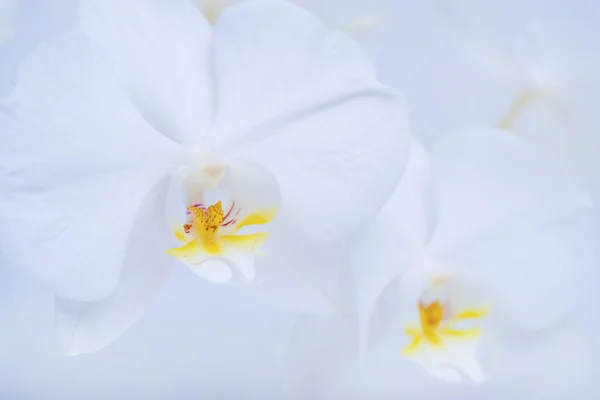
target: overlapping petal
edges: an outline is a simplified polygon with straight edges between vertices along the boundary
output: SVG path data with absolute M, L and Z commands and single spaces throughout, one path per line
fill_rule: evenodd
M 161 289 L 175 261 L 166 254 L 163 247 L 171 238 L 165 219 L 155 217 L 163 214 L 166 182 L 161 182 L 145 198 L 136 217 L 135 223 L 127 244 L 127 249 L 123 262 L 123 268 L 117 288 L 111 296 L 99 302 L 80 302 L 58 298 L 55 302 L 55 318 L 59 334 L 67 354 L 76 355 L 94 352 L 102 349 L 111 343 L 123 333 L 139 318 Z
M 351 284 L 351 280 L 347 272 L 347 256 L 344 246 L 339 242 L 317 240 L 294 230 L 287 221 L 285 207 L 278 218 L 274 221 L 270 230 L 271 235 L 264 245 L 264 254 L 256 259 L 257 281 L 250 289 L 259 296 L 283 308 L 308 314 L 324 316 L 337 315 L 351 316 L 351 295 L 348 290 Z
M 21 66 L 17 86 L 9 98 L 0 103 L 0 133 L 2 137 L 0 185 L 3 194 L 0 209 L 0 243 L 8 264 L 26 271 L 49 284 L 59 296 L 92 302 L 108 295 L 117 283 L 134 218 L 142 199 L 169 169 L 179 149 L 177 145 L 154 130 L 138 115 L 102 56 L 84 35 L 68 33 L 52 39 L 38 47 Z
M 411 262 L 423 252 L 429 235 L 428 229 L 430 214 L 427 193 L 429 178 L 429 155 L 419 142 L 412 141 L 408 164 L 400 183 L 388 202 L 374 220 L 369 223 L 351 239 L 348 246 L 351 269 L 354 278 L 355 298 L 361 347 L 365 345 L 371 318 L 376 304 L 383 291 L 394 279 L 399 277 L 412 267 Z
M 211 37 L 210 25 L 188 0 L 136 0 L 123 2 L 119 0 L 92 0 L 79 2 L 78 26 L 103 50 L 137 110 L 156 129 L 179 143 L 189 145 L 200 144 L 212 122 L 213 108 L 210 75 L 207 53 Z
M 229 8 L 214 27 L 212 52 L 215 81 L 217 115 L 209 141 L 211 147 L 229 149 L 228 153 L 258 161 L 274 173 L 280 183 L 283 201 L 295 213 L 290 215 L 294 224 L 310 235 L 322 238 L 338 238 L 350 232 L 376 213 L 390 195 L 402 172 L 408 153 L 408 127 L 404 103 L 397 95 L 377 82 L 372 66 L 357 45 L 337 32 L 327 29 L 315 17 L 292 5 L 275 1 L 256 1 Z

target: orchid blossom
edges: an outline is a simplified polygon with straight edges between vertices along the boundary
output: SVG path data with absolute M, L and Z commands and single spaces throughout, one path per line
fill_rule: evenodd
M 413 144 L 410 161 L 401 183 L 376 220 L 358 234 L 349 244 L 350 260 L 355 277 L 360 347 L 364 357 L 383 352 L 391 353 L 387 357 L 405 358 L 419 364 L 432 375 L 444 381 L 482 383 L 488 379 L 490 371 L 483 368 L 479 355 L 480 349 L 488 349 L 494 362 L 502 362 L 502 337 L 509 332 L 542 332 L 556 326 L 583 304 L 586 284 L 599 260 L 595 249 L 594 206 L 588 193 L 580 188 L 561 163 L 533 144 L 499 131 L 485 132 L 476 131 L 440 138 L 429 155 L 417 142 Z
M 319 289 L 319 276 L 327 270 L 327 261 L 316 248 L 335 249 L 336 243 L 378 212 L 401 176 L 408 152 L 408 130 L 404 102 L 394 91 L 378 83 L 371 64 L 356 44 L 296 6 L 276 1 L 254 1 L 228 8 L 213 28 L 188 0 L 88 0 L 80 2 L 76 29 L 44 41 L 21 65 L 15 90 L 0 103 L 1 162 L 0 167 L 0 249 L 8 264 L 46 284 L 56 296 L 56 322 L 68 354 L 88 353 L 104 348 L 133 324 L 159 290 L 173 264 L 182 263 L 210 283 L 246 285 L 279 304 L 308 313 L 328 314 L 337 308 Z

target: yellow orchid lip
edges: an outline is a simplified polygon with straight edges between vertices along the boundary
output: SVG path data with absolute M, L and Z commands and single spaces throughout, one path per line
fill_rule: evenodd
M 411 326 L 406 329 L 406 334 L 412 338 L 411 342 L 406 348 L 402 350 L 402 354 L 406 356 L 413 355 L 424 346 L 428 346 L 437 349 L 442 350 L 447 342 L 451 340 L 475 338 L 480 336 L 483 328 L 457 329 L 453 325 L 465 320 L 481 319 L 488 314 L 490 308 L 478 308 L 468 309 L 461 312 L 450 318 L 445 318 L 446 311 L 439 301 L 435 301 L 427 305 L 420 302 L 418 306 L 419 308 L 420 326 Z
M 169 249 L 167 253 L 183 261 L 189 261 L 198 255 L 211 256 L 220 256 L 230 251 L 243 252 L 251 252 L 258 255 L 258 249 L 267 238 L 269 233 L 263 232 L 243 235 L 238 233 L 241 228 L 251 225 L 261 225 L 270 222 L 277 214 L 277 208 L 255 211 L 240 221 L 241 209 L 237 207 L 235 201 L 230 205 L 226 213 L 223 210 L 221 200 L 214 204 L 206 207 L 202 204 L 194 204 L 188 208 L 187 214 L 190 219 L 181 227 L 177 227 L 174 231 L 176 238 L 184 244 L 180 247 Z M 223 230 L 228 231 L 223 234 Z

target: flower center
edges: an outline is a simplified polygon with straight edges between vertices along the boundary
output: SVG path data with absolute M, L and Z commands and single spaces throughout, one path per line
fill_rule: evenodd
M 482 333 L 482 328 L 466 328 L 464 329 L 456 328 L 457 324 L 470 320 L 481 319 L 487 315 L 488 310 L 483 308 L 466 309 L 454 315 L 453 316 L 449 307 L 444 308 L 441 301 L 435 301 L 428 305 L 419 302 L 418 307 L 419 312 L 420 326 L 410 326 L 405 330 L 406 334 L 412 338 L 411 343 L 401 352 L 405 355 L 410 355 L 424 346 L 434 347 L 439 349 L 444 347 L 446 342 L 457 339 L 464 339 L 477 337 Z
M 218 238 L 218 230 L 224 220 L 224 213 L 222 207 L 221 201 L 220 201 L 204 210 L 201 205 L 190 206 L 189 211 L 192 217 L 193 224 L 187 224 L 190 230 L 193 229 L 196 236 L 199 237 L 205 251 L 209 254 L 215 255 L 220 254 L 221 250 Z
M 419 305 L 419 313 L 423 334 L 424 332 L 425 337 L 432 337 L 436 336 L 436 332 L 442 320 L 444 312 L 442 307 L 438 301 L 432 303 L 428 306 L 424 306 L 421 302 Z

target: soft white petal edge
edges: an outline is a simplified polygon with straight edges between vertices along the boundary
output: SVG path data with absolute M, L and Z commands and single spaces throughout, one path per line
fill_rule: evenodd
M 55 298 L 55 319 L 60 338 L 67 354 L 72 356 L 100 351 L 113 342 L 132 326 L 154 299 L 163 285 L 173 264 L 174 260 L 165 253 L 164 249 L 171 239 L 169 230 L 164 220 L 164 194 L 166 183 L 162 182 L 146 198 L 136 219 L 134 228 L 131 233 L 123 269 L 118 286 L 112 296 L 100 302 L 77 302 L 59 298 Z
M 432 240 L 432 251 L 450 263 L 467 269 L 482 282 L 489 294 L 496 314 L 514 327 L 530 330 L 544 329 L 562 319 L 581 302 L 585 286 L 600 259 L 596 245 L 598 230 L 594 220 L 596 211 L 589 195 L 578 185 L 577 181 L 561 163 L 532 144 L 504 132 L 478 132 L 462 134 L 448 140 L 434 152 L 433 173 L 438 203 L 439 224 Z

